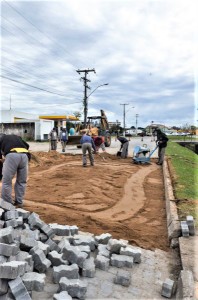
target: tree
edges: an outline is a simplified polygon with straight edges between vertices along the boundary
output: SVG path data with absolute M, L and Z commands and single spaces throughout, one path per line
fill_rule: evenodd
M 82 114 L 80 113 L 82 112 L 77 111 L 72 114 L 77 118 L 80 118 Z

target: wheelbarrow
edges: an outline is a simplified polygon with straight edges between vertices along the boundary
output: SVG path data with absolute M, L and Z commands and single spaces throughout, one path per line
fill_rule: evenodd
M 156 145 L 156 146 L 151 152 L 149 148 L 140 146 L 137 146 L 134 148 L 133 157 L 132 159 L 134 163 L 141 164 L 146 163 L 150 163 L 150 159 L 152 155 L 156 150 L 158 147 L 158 145 Z

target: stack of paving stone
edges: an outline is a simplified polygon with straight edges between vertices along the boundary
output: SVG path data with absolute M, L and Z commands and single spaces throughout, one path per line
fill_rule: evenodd
M 131 273 L 124 268 L 132 268 L 133 264 L 141 262 L 141 249 L 128 245 L 128 241 L 113 239 L 111 235 L 107 233 L 96 236 L 80 233 L 77 226 L 73 226 L 53 224 L 47 224 L 42 221 L 38 214 L 30 212 L 20 208 L 16 209 L 13 205 L 0 198 L 0 300 L 9 299 L 26 300 L 31 299 L 32 291 L 43 291 L 45 284 L 47 271 L 52 268 L 53 283 L 58 285 L 57 293 L 52 298 L 56 300 L 77 298 L 82 299 L 86 298 L 87 285 L 85 277 L 92 278 L 95 276 L 96 268 L 106 271 L 111 266 L 117 267 L 118 271 L 114 278 L 114 283 L 124 286 L 129 286 L 131 282 Z
M 196 235 L 195 234 L 195 224 L 193 216 L 190 216 L 190 215 L 186 217 L 186 220 L 180 222 L 181 226 L 182 236 L 187 237 Z

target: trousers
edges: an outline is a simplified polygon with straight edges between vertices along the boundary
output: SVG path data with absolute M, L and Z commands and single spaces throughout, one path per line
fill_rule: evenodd
M 3 171 L 2 188 L 1 195 L 2 199 L 10 203 L 12 203 L 12 180 L 15 175 L 16 175 L 16 179 L 14 187 L 15 195 L 15 202 L 19 204 L 23 204 L 23 199 L 25 192 L 27 180 L 28 170 L 28 156 L 24 153 L 10 153 L 6 155 L 5 160 L 3 166 Z
M 127 158 L 128 156 L 128 150 L 129 142 L 127 142 L 123 143 L 123 145 L 121 154 L 121 158 Z
M 83 157 L 82 155 L 83 165 L 86 165 L 87 164 L 87 160 L 86 153 L 88 150 L 89 159 L 92 166 L 94 163 L 94 158 L 92 152 L 92 145 L 89 143 L 86 143 L 82 144 L 82 149 Z

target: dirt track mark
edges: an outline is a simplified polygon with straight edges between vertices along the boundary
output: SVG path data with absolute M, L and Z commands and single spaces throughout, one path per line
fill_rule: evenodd
M 157 169 L 157 165 L 149 165 L 149 166 L 145 168 L 145 166 L 143 167 L 137 172 L 127 179 L 126 183 L 124 186 L 124 194 L 122 198 L 117 204 L 110 208 L 102 211 L 100 212 L 92 212 L 92 216 L 93 215 L 98 218 L 104 219 L 108 218 L 108 219 L 112 218 L 115 221 L 120 221 L 125 220 L 132 217 L 135 214 L 143 207 L 146 200 L 143 185 L 144 180 L 147 175 Z M 138 200 L 137 198 L 138 195 Z

